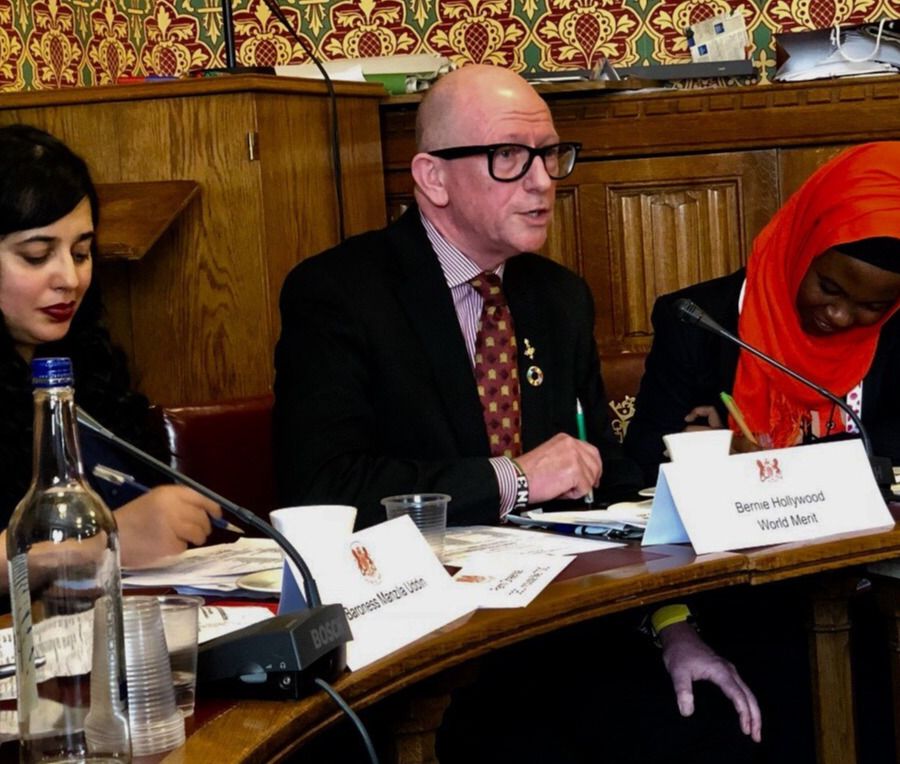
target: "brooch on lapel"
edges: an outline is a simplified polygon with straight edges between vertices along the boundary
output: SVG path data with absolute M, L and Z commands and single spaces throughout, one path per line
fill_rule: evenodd
M 532 364 L 527 368 L 525 376 L 530 385 L 537 387 L 542 384 L 544 377 L 544 373 L 539 366 Z M 536 350 L 528 338 L 524 338 L 525 349 L 523 352 L 526 357 L 533 361 L 535 356 Z

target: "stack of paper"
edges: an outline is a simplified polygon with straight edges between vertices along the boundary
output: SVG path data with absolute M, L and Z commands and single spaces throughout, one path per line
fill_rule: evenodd
M 242 538 L 235 542 L 192 549 L 164 561 L 157 567 L 137 570 L 127 569 L 123 571 L 123 587 L 172 587 L 182 593 L 212 593 L 233 592 L 238 590 L 237 579 L 246 574 L 281 567 L 283 559 L 281 550 L 274 541 L 267 539 Z

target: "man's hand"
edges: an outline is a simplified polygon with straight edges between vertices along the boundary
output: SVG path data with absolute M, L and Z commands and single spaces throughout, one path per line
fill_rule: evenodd
M 602 461 L 598 450 L 592 444 L 578 440 L 564 433 L 560 433 L 516 459 L 528 479 L 530 505 L 558 498 L 573 499 L 581 498 L 598 485 L 602 470 Z
M 660 631 L 659 637 L 663 647 L 663 660 L 672 680 L 680 713 L 686 717 L 692 715 L 694 709 L 693 682 L 703 680 L 714 682 L 732 702 L 737 712 L 742 732 L 749 735 L 758 743 L 761 739 L 761 714 L 756 698 L 732 664 L 715 653 L 699 636 L 693 626 L 685 622 L 669 625 Z
M 126 567 L 140 567 L 145 566 L 163 557 L 183 552 L 189 544 L 202 545 L 212 531 L 210 516 L 221 517 L 221 508 L 214 502 L 185 486 L 168 485 L 156 488 L 119 508 L 114 514 L 119 530 L 122 565 Z

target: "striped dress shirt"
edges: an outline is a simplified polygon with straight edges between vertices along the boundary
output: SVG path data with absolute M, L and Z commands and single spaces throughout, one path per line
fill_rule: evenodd
M 425 216 L 420 212 L 421 219 L 430 243 L 436 254 L 451 295 L 470 363 L 474 371 L 475 344 L 483 306 L 483 298 L 469 282 L 482 272 L 480 268 L 443 237 Z M 516 470 L 508 457 L 494 457 L 489 459 L 497 478 L 500 497 L 499 516 L 503 521 L 514 506 L 516 494 Z M 493 271 L 502 279 L 504 268 L 503 264 Z

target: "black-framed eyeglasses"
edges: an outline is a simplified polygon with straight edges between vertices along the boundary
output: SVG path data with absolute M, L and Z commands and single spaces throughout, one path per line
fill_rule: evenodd
M 518 180 L 527 174 L 535 158 L 540 157 L 550 178 L 557 180 L 566 178 L 573 170 L 582 144 L 578 142 L 565 142 L 534 148 L 526 145 L 511 143 L 465 146 L 447 148 L 426 152 L 432 156 L 449 160 L 483 154 L 487 156 L 489 173 L 493 179 L 502 182 L 510 182 Z

